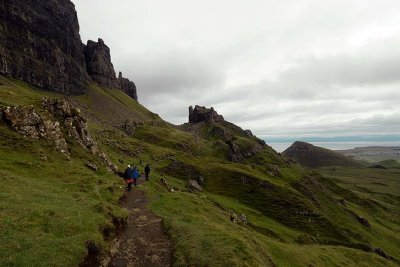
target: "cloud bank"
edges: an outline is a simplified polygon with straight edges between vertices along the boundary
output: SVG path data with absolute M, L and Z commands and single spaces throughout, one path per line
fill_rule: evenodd
M 327 136 L 379 134 L 400 134 L 400 20 L 400 2 L 393 0 L 340 0 L 329 3 L 317 0 L 295 1 L 250 0 L 246 1 L 210 0 L 198 1 L 176 0 L 141 0 L 135 1 L 75 0 L 81 26 L 82 40 L 102 37 L 110 47 L 115 67 L 136 82 L 140 102 L 172 123 L 180 124 L 187 121 L 188 106 L 197 104 L 213 107 L 228 120 L 252 131 L 257 135 L 278 136 L 291 136 L 312 135 Z

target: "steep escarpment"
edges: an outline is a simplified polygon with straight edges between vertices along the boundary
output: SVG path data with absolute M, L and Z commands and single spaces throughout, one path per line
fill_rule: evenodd
M 107 88 L 120 89 L 131 97 L 137 100 L 136 85 L 128 79 L 122 77 L 122 73 L 117 79 L 114 67 L 111 62 L 110 49 L 105 45 L 103 40 L 99 38 L 98 42 L 88 41 L 87 45 L 82 44 L 79 32 L 79 24 L 74 4 L 68 0 L 43 1 L 35 0 L 30 1 L 16 0 L 5 0 L 0 6 L 0 75 L 14 78 L 28 83 L 37 87 L 63 94 L 72 95 L 83 94 L 87 92 L 88 82 L 95 81 L 99 86 Z
M 43 1 L 35 0 L 30 1 L 16 0 L 4 0 L 0 6 L 0 74 L 22 80 L 35 86 L 64 94 L 83 94 L 86 90 L 86 84 L 89 78 L 86 72 L 84 57 L 82 51 L 82 44 L 79 32 L 79 25 L 74 5 L 68 0 Z

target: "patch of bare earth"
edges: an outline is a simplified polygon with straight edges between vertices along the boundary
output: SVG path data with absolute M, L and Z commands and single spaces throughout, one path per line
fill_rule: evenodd
M 139 190 L 140 186 L 133 187 L 131 192 L 127 192 L 127 195 L 121 205 L 129 211 L 129 215 L 126 224 L 115 239 L 109 256 L 103 260 L 101 266 L 117 267 L 144 266 L 171 266 L 171 258 L 172 246 L 163 226 L 162 219 L 153 214 L 147 207 L 148 201 L 144 192 Z M 141 178 L 139 184 L 143 183 Z

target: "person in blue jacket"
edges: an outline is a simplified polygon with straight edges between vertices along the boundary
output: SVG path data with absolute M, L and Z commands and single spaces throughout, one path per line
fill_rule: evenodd
M 135 182 L 133 182 L 136 187 L 137 185 L 137 179 L 141 177 L 139 176 L 141 176 L 139 171 L 136 166 L 135 168 L 134 166 L 133 171 L 133 181 Z
M 132 183 L 134 183 L 135 182 L 134 177 L 134 168 L 133 170 L 129 164 L 127 167 L 127 168 L 124 173 L 124 179 L 127 184 L 127 190 L 130 191 L 131 191 Z

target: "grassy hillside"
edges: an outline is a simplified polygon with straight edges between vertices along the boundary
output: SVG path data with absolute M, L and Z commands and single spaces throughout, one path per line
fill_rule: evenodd
M 297 141 L 294 143 L 282 153 L 286 157 L 294 159 L 304 166 L 314 168 L 329 166 L 361 166 L 360 162 L 358 162 L 337 152 L 310 144 L 305 142 Z
M 185 266 L 396 266 L 400 249 L 399 212 L 399 185 L 393 182 L 391 192 L 384 192 L 382 188 L 369 188 L 369 193 L 362 192 L 353 184 L 343 182 L 350 176 L 361 171 L 373 175 L 381 175 L 383 183 L 390 183 L 397 175 L 394 171 L 370 169 L 323 169 L 322 174 L 311 172 L 289 162 L 267 147 L 237 163 L 230 162 L 227 158 L 228 146 L 215 135 L 215 128 L 229 128 L 241 149 L 258 142 L 255 138 L 247 136 L 230 124 L 204 124 L 181 129 L 165 122 L 120 91 L 102 89 L 92 85 L 87 95 L 69 98 L 88 119 L 91 134 L 120 170 L 128 163 L 136 163 L 142 171 L 144 163 L 151 163 L 153 171 L 151 180 L 140 187 L 148 193 L 153 211 L 164 219 L 165 226 L 174 243 L 174 266 Z M 113 222 L 124 219 L 125 213 L 118 205 L 118 199 L 123 195 L 122 180 L 106 170 L 98 159 L 71 141 L 71 159 L 67 160 L 47 141 L 26 139 L 0 123 L 0 183 L 0 221 L 0 265 L 13 266 L 33 265 L 40 266 L 77 266 L 89 248 L 99 248 L 106 251 L 108 243 L 101 234 L 112 234 Z M 40 98 L 48 93 L 31 89 L 20 82 L 3 79 L 0 88 L 0 105 L 34 105 L 40 108 Z M 188 178 L 203 181 L 204 192 L 191 193 L 185 188 Z M 246 215 L 248 223 L 232 223 L 229 218 L 230 211 Z M 372 252 L 377 246 L 396 259 L 389 260 Z M 84 166 L 87 161 L 94 162 L 101 168 L 93 172 Z M 356 215 L 365 216 L 372 228 L 367 228 L 357 220 Z M 164 178 L 173 189 L 173 193 L 160 183 L 160 178 Z M 63 97 L 52 93 L 51 97 Z

